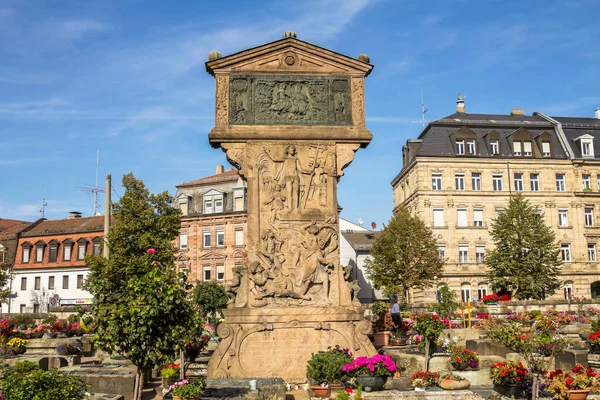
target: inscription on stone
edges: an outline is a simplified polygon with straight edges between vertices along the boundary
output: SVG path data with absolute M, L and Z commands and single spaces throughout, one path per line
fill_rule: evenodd
M 352 125 L 352 108 L 350 84 L 350 79 L 342 77 L 238 76 L 230 76 L 230 116 L 229 120 L 232 125 Z

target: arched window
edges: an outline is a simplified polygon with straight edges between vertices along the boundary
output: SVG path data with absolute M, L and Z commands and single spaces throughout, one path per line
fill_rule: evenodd
M 470 283 L 463 283 L 461 286 L 461 297 L 462 301 L 466 303 L 467 302 L 471 299 L 471 287 Z
M 571 281 L 565 281 L 564 284 L 563 288 L 564 296 L 565 299 L 571 299 L 573 296 L 573 282 Z
M 482 298 L 488 294 L 488 285 L 485 283 L 480 283 L 478 286 L 478 298 L 481 302 Z

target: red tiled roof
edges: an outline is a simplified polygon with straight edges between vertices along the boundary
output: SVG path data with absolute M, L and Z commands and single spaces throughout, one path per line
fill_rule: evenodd
M 239 178 L 238 170 L 232 169 L 223 173 L 210 176 L 202 178 L 192 181 L 185 182 L 179 185 L 176 185 L 177 188 L 182 187 L 194 186 L 198 185 L 221 182 L 231 181 L 235 181 Z
M 0 219 L 0 237 L 8 239 L 14 239 L 17 233 L 24 229 L 32 223 L 30 222 L 14 220 Z
M 31 222 L 22 221 L 18 220 L 6 219 L 0 218 L 0 232 L 1 232 L 16 225 L 21 225 L 28 224 Z
M 57 220 L 46 220 L 41 222 L 35 226 L 21 234 L 21 237 L 34 237 L 61 234 L 69 234 L 89 232 L 101 232 L 104 228 L 104 216 L 93 216 L 91 217 L 72 218 Z

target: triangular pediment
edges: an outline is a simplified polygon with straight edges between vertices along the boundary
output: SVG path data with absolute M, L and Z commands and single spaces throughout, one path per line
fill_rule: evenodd
M 223 195 L 223 193 L 225 192 L 214 189 L 210 189 L 210 190 L 203 194 L 203 196 L 208 196 Z
M 215 252 L 210 252 L 208 253 L 203 255 L 197 258 L 200 260 L 209 260 L 207 259 L 214 260 L 222 260 L 226 258 L 226 256 L 222 254 Z
M 244 72 L 261 73 L 279 72 L 292 73 L 336 73 L 357 76 L 366 76 L 371 72 L 373 65 L 355 58 L 349 57 L 310 43 L 291 37 L 280 40 L 246 50 L 210 61 L 206 63 L 207 71 L 213 75 L 218 72 L 223 73 L 240 73 Z

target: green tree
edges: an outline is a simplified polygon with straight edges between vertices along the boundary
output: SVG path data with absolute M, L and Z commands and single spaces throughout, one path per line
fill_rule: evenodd
M 140 400 L 144 371 L 164 363 L 175 356 L 177 346 L 183 345 L 188 332 L 193 329 L 197 321 L 187 290 L 192 287 L 186 283 L 187 278 L 184 272 L 177 273 L 175 266 L 175 249 L 173 242 L 178 234 L 180 226 L 180 211 L 172 207 L 173 199 L 168 193 L 150 194 L 141 181 L 134 178 L 132 174 L 123 176 L 124 195 L 113 206 L 114 223 L 107 237 L 110 255 L 108 260 L 100 256 L 87 256 L 86 261 L 90 268 L 85 287 L 95 298 L 90 310 L 96 321 L 95 343 L 108 352 L 121 354 L 137 366 L 139 375 L 137 393 Z
M 511 290 L 514 297 L 519 300 L 530 299 L 543 299 L 552 294 L 562 285 L 558 279 L 561 269 L 560 250 L 557 244 L 555 235 L 551 228 L 546 225 L 543 219 L 522 195 L 518 194 L 511 198 L 507 208 L 496 217 L 492 222 L 490 234 L 496 248 L 487 252 L 487 261 L 489 281 L 494 290 Z
M 368 276 L 376 289 L 384 288 L 387 294 L 398 294 L 403 300 L 408 288 L 424 288 L 432 285 L 437 277 L 441 275 L 443 270 L 443 262 L 440 257 L 432 231 L 418 216 L 414 216 L 402 206 L 385 227 L 373 245 L 371 252 L 371 258 L 365 264 Z
M 438 293 L 439 299 L 438 303 L 431 304 L 430 307 L 442 317 L 447 317 L 445 318 L 452 319 L 454 311 L 458 309 L 460 305 L 456 300 L 456 295 L 455 291 L 451 290 L 448 285 L 444 283 L 438 287 Z
M 213 281 L 209 281 L 203 282 L 197 281 L 193 291 L 193 298 L 199 314 L 203 317 L 208 319 L 211 324 L 215 325 L 217 316 L 216 314 L 221 312 L 227 306 L 228 298 L 224 288 L 220 283 Z

